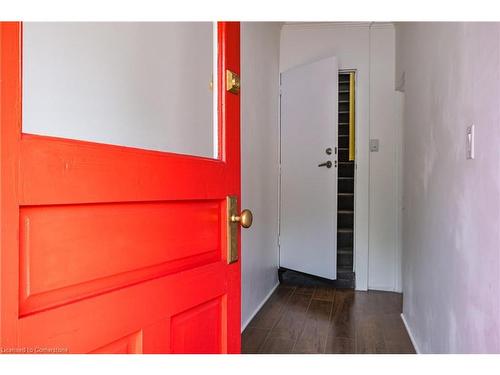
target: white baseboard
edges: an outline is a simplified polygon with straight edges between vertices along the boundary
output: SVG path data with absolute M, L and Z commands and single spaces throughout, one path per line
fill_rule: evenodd
M 402 290 L 397 288 L 395 285 L 369 285 L 367 290 L 384 291 L 391 292 L 402 293 Z
M 417 344 L 413 335 L 406 319 L 403 313 L 400 314 L 400 315 L 405 327 L 408 334 L 412 343 L 417 354 L 421 354 L 421 352 Z
M 244 330 L 255 316 L 260 310 L 280 284 L 278 281 L 276 284 L 265 297 L 263 300 L 257 307 L 247 320 L 242 325 L 241 332 L 245 331 Z

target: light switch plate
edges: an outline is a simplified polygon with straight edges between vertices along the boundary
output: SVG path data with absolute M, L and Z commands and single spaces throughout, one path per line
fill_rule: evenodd
M 371 152 L 378 152 L 379 150 L 379 139 L 370 139 L 369 143 L 370 151 Z
M 474 125 L 472 125 L 466 128 L 466 159 L 474 159 L 474 132 L 475 128 Z

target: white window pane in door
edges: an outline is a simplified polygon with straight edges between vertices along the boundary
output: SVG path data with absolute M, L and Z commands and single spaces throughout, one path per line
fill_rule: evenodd
M 23 23 L 23 133 L 52 136 L 139 148 L 209 157 L 215 156 L 217 135 L 214 129 L 214 92 L 210 87 L 214 69 L 214 28 L 211 22 L 105 23 Z

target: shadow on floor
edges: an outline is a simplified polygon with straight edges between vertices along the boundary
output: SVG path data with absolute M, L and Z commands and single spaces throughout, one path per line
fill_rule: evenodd
M 372 291 L 360 292 L 349 289 L 336 289 L 331 287 L 314 285 L 302 286 L 281 284 L 250 323 L 242 334 L 242 353 L 330 353 L 334 354 L 345 353 L 356 354 L 366 353 L 407 354 L 415 352 L 400 316 L 402 308 L 402 295 L 397 293 Z

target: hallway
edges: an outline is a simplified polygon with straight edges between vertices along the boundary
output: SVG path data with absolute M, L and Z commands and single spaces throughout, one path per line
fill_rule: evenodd
M 365 20 L 328 20 L 328 15 L 320 22 L 299 18 L 280 21 L 226 21 L 38 22 L 13 16 L 14 21 L 0 22 L 0 339 L 0 355 L 41 351 L 49 353 L 210 354 L 272 353 L 351 354 L 500 354 L 500 22 L 420 22 Z M 307 356 L 286 356 L 288 365 Z M 310 356 L 321 363 L 331 356 Z M 402 356 L 412 362 L 418 356 Z
M 297 286 L 281 284 L 242 333 L 242 353 L 317 353 L 338 354 L 373 353 L 402 354 L 415 353 L 400 316 L 402 300 L 401 294 L 375 291 L 359 292 L 349 289 L 336 289 L 320 286 Z

